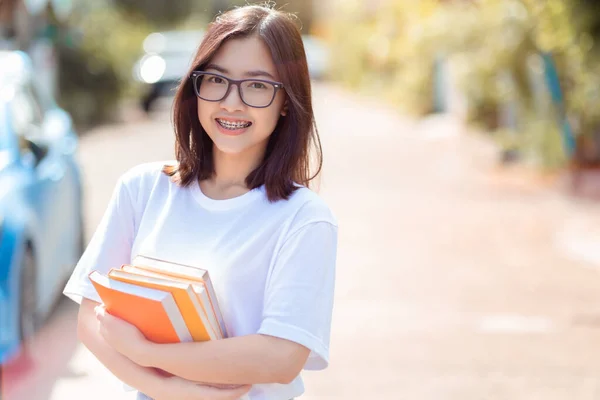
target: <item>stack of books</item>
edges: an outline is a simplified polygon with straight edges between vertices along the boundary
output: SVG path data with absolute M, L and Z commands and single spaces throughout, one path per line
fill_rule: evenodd
M 208 271 L 195 267 L 158 259 L 138 254 L 131 263 L 111 270 L 105 275 L 93 270 L 88 276 L 109 313 L 134 325 L 150 340 L 156 343 L 170 343 L 224 339 L 228 336 Z

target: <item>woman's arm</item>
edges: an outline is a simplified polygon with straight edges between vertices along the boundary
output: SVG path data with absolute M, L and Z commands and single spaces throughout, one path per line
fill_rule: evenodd
M 147 340 L 135 326 L 107 312 L 105 307 L 101 306 L 93 311 L 99 324 L 99 334 L 108 347 L 139 365 L 146 367 L 155 367 L 187 380 L 206 384 L 245 385 L 272 383 L 289 383 L 300 373 L 310 353 L 308 348 L 296 342 L 264 334 L 258 334 L 201 342 L 191 342 L 168 344 L 157 344 Z
M 95 355 L 98 360 L 118 378 L 128 385 L 137 389 L 151 397 L 158 400 L 172 398 L 185 399 L 233 399 L 238 398 L 248 391 L 250 387 L 246 386 L 228 390 L 209 387 L 184 380 L 177 377 L 168 377 L 161 375 L 153 368 L 144 367 L 137 364 L 113 349 L 103 338 L 98 330 L 98 321 L 95 314 L 95 307 L 100 304 L 84 298 L 79 309 L 77 330 L 80 341 Z
M 150 367 L 157 367 L 188 380 L 228 384 L 253 384 L 274 383 L 287 384 L 299 375 L 310 353 L 309 349 L 297 343 L 272 336 L 254 334 L 226 339 L 200 342 L 169 344 L 157 344 L 147 341 L 134 353 L 137 363 Z

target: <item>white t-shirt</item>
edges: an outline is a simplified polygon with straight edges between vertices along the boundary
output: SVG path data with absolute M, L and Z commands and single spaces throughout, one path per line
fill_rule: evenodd
M 302 186 L 288 199 L 271 203 L 267 200 L 265 186 L 250 191 L 236 198 L 221 200 L 212 199 L 203 194 L 197 181 L 187 188 L 180 187 L 161 171 L 162 166 L 170 162 L 155 162 L 136 166 L 124 174 L 119 180 L 104 216 L 64 290 L 64 294 L 80 304 L 82 297 L 101 302 L 87 275 L 92 269 L 103 273 L 131 262 L 135 255 L 140 254 L 200 267 L 209 270 L 229 335 L 238 336 L 260 333 L 286 339 L 305 345 L 311 352 L 304 369 L 319 370 L 327 367 L 329 360 L 329 344 L 333 302 L 337 241 L 337 221 L 325 203 L 312 191 Z M 249 394 L 250 400 L 286 400 L 301 395 L 305 390 L 299 375 L 291 384 L 255 384 Z

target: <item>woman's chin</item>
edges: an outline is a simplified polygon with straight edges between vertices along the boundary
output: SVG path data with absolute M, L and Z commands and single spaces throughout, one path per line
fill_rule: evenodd
M 246 143 L 240 143 L 241 141 L 237 143 L 226 143 L 229 141 L 218 140 L 213 140 L 213 149 L 215 153 L 219 153 L 225 155 L 236 156 L 244 154 L 249 152 L 254 146 L 249 145 Z
M 230 138 L 225 138 L 230 140 L 222 140 L 223 138 L 216 137 L 212 137 L 214 147 L 213 147 L 216 152 L 232 156 L 237 156 L 245 154 L 250 155 L 261 153 L 265 150 L 268 142 L 268 138 L 262 141 L 256 143 L 254 142 L 248 142 L 243 140 L 239 137 L 234 140 Z

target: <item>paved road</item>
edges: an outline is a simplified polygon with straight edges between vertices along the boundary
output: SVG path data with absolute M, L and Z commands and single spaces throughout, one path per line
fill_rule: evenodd
M 333 208 L 340 222 L 338 275 L 332 344 L 332 365 L 327 371 L 305 373 L 306 400 L 339 399 L 484 399 L 563 400 L 600 398 L 600 384 L 597 373 L 600 363 L 600 270 L 600 238 L 594 221 L 600 222 L 600 206 L 570 201 L 556 191 L 553 181 L 535 179 L 516 171 L 503 172 L 494 167 L 494 152 L 486 142 L 467 134 L 450 119 L 438 117 L 416 122 L 402 118 L 383 105 L 357 98 L 338 89 L 319 85 L 315 89 L 316 111 L 325 151 L 325 161 L 320 193 Z M 20 373 L 8 400 L 130 399 L 74 337 L 76 308 L 65 300 L 36 341 L 39 357 Z M 173 142 L 168 114 L 162 112 L 149 119 L 129 114 L 124 123 L 99 128 L 82 138 L 81 158 L 86 172 L 88 229 L 97 225 L 117 177 L 127 168 L 143 161 L 171 158 Z

